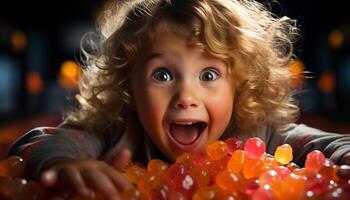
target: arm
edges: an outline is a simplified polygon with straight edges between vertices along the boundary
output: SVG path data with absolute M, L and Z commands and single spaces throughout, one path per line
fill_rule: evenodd
M 24 175 L 29 178 L 38 178 L 39 175 L 47 161 L 57 158 L 95 159 L 98 159 L 104 150 L 106 145 L 102 137 L 100 137 L 95 134 L 90 134 L 80 130 L 60 127 L 56 128 L 50 127 L 40 127 L 30 131 L 16 141 L 12 146 L 9 152 L 9 155 L 17 155 L 22 157 L 26 162 L 26 166 Z
M 344 155 L 350 152 L 350 134 L 339 134 L 326 132 L 316 129 L 309 127 L 305 125 L 290 124 L 285 130 L 277 131 L 272 128 L 266 128 L 265 133 L 265 139 L 268 147 L 267 152 L 273 155 L 277 147 L 282 144 L 287 143 L 291 145 L 293 149 L 294 162 L 300 164 L 305 162 L 307 154 L 308 153 L 313 150 L 319 150 L 323 152 L 325 156 L 337 164 L 345 164 L 342 159 Z
M 120 151 L 114 157 L 113 162 L 109 165 L 102 161 L 98 161 L 109 148 L 114 145 L 113 138 L 109 138 L 108 146 L 105 141 L 104 136 L 92 134 L 76 129 L 63 127 L 56 128 L 40 127 L 29 132 L 15 142 L 8 155 L 18 155 L 24 158 L 26 162 L 25 176 L 29 178 L 37 178 L 46 188 L 53 188 L 66 191 L 71 195 L 78 195 L 85 198 L 90 197 L 96 192 L 102 193 L 106 199 L 112 199 L 119 196 L 119 192 L 124 191 L 132 187 L 132 186 L 122 174 L 118 170 L 122 168 L 131 158 L 131 152 L 127 150 Z

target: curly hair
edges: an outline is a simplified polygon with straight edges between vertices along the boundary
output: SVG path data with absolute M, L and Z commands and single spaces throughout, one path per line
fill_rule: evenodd
M 130 71 L 144 58 L 144 54 L 156 38 L 157 32 L 161 29 L 167 29 L 186 39 L 188 44 L 202 48 L 213 56 L 226 61 L 230 73 L 236 81 L 236 94 L 234 104 L 233 118 L 231 124 L 237 131 L 244 132 L 255 129 L 260 123 L 266 123 L 277 127 L 281 127 L 296 120 L 300 111 L 294 98 L 294 92 L 289 82 L 292 75 L 287 65 L 293 58 L 293 44 L 298 32 L 295 21 L 287 17 L 278 17 L 274 15 L 261 3 L 251 0 L 117 0 L 108 4 L 98 21 L 98 41 L 92 39 L 88 35 L 82 39 L 82 51 L 85 55 L 83 72 L 80 82 L 80 93 L 76 96 L 80 106 L 67 114 L 67 123 L 78 125 L 90 131 L 99 132 L 115 123 L 125 123 L 127 117 L 132 110 L 130 106 L 133 101 L 130 89 Z M 89 49 L 83 45 L 89 43 Z

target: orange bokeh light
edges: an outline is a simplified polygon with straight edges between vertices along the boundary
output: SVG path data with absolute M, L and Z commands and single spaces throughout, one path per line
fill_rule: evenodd
M 288 65 L 289 69 L 292 74 L 292 76 L 290 82 L 292 86 L 293 87 L 295 88 L 301 86 L 304 81 L 304 79 L 303 74 L 305 69 L 304 65 L 302 61 L 295 59 L 297 60 L 292 60 Z
M 44 83 L 42 79 L 42 78 L 38 72 L 37 72 L 31 71 L 33 72 L 29 72 L 26 76 L 26 88 L 28 93 L 31 94 L 38 94 L 42 91 L 44 87 Z
M 324 93 L 328 93 L 333 92 L 336 87 L 336 77 L 334 73 L 332 72 L 324 72 L 324 74 L 323 72 L 319 78 L 318 83 L 318 85 L 319 89 Z
M 26 48 L 27 44 L 27 38 L 25 34 L 23 32 L 19 31 L 15 31 L 14 34 L 13 32 L 10 39 L 13 49 L 18 52 L 24 50 Z
M 328 41 L 330 46 L 335 49 L 339 49 L 343 44 L 344 40 L 344 36 L 342 32 L 338 30 L 334 30 L 329 34 L 328 39 Z
M 77 89 L 78 87 L 78 82 L 80 74 L 80 70 L 79 65 L 75 62 L 71 60 L 68 60 L 63 62 L 60 68 L 60 71 L 58 76 L 58 80 L 61 86 L 65 88 L 72 89 Z

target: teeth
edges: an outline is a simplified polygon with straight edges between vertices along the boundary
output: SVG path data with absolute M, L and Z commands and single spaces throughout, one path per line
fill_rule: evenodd
M 191 125 L 195 123 L 198 123 L 196 122 L 174 122 L 175 124 L 182 125 Z

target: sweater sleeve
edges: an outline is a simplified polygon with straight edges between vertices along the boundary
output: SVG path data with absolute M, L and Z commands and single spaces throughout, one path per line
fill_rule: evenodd
M 265 131 L 264 138 L 267 144 L 267 152 L 273 155 L 275 150 L 278 146 L 286 143 L 291 145 L 293 149 L 293 161 L 300 165 L 304 163 L 306 159 L 307 154 L 313 150 L 319 150 L 324 153 L 325 156 L 337 164 L 340 164 L 343 155 L 350 152 L 350 134 L 340 134 L 327 132 L 312 128 L 302 124 L 299 125 L 295 124 L 290 124 L 287 128 L 280 131 L 271 128 L 267 128 Z
M 39 174 L 44 163 L 51 159 L 60 157 L 82 159 L 98 159 L 101 155 L 106 147 L 105 140 L 96 134 L 91 134 L 77 129 L 58 127 L 39 127 L 30 131 L 17 140 L 10 149 L 8 156 L 13 155 L 21 156 L 25 160 L 26 164 L 24 175 L 29 178 L 38 178 Z

